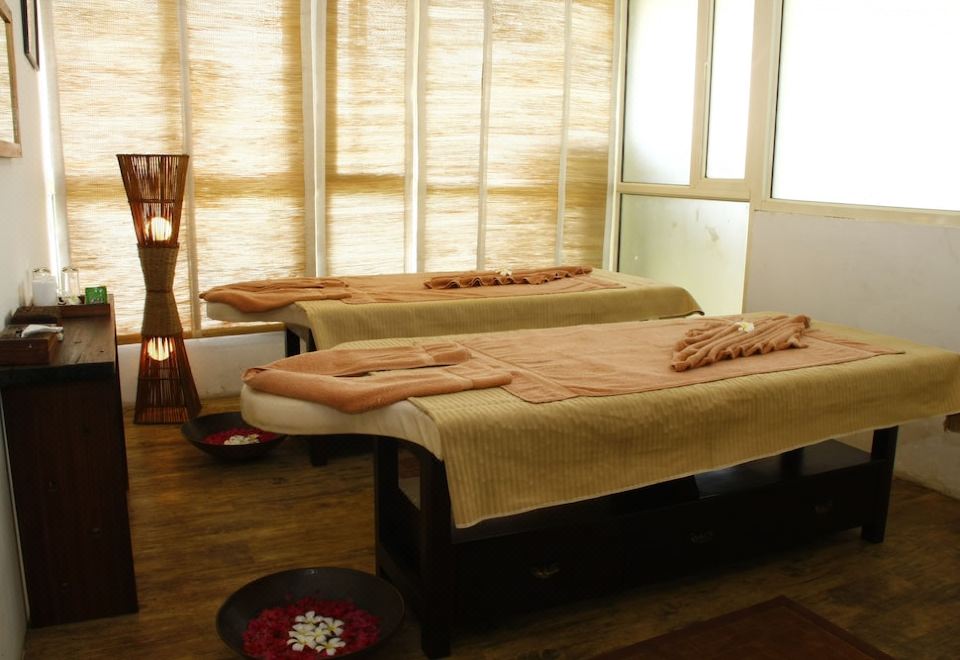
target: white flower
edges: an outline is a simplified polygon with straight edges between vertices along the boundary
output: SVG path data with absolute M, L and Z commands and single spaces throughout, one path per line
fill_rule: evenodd
M 755 327 L 752 322 L 744 321 L 740 321 L 735 323 L 737 327 L 739 332 L 744 332 L 748 333 L 753 331 Z
M 504 267 L 499 269 L 498 269 L 497 273 L 502 276 L 507 277 L 513 276 L 512 275 L 512 270 L 508 268 Z
M 295 651 L 302 651 L 306 649 L 311 649 L 321 653 L 325 651 L 328 656 L 334 655 L 338 649 L 346 645 L 338 636 L 343 632 L 344 621 L 337 619 L 317 615 L 315 611 L 309 611 L 304 614 L 295 617 L 295 622 L 288 634 L 287 644 Z
M 322 652 L 325 651 L 328 656 L 336 655 L 337 649 L 344 647 L 346 643 L 342 641 L 337 637 L 333 637 L 325 642 L 323 642 L 315 647 L 318 652 Z
M 322 621 L 323 617 L 316 615 L 315 611 L 307 611 L 304 615 L 300 615 L 296 616 L 295 621 L 297 622 L 301 622 L 315 625 Z
M 227 440 L 223 441 L 225 445 L 241 445 L 259 443 L 259 437 L 257 434 L 241 435 L 238 434 L 230 436 Z
M 292 649 L 295 651 L 302 651 L 306 648 L 317 649 L 317 642 L 313 635 L 290 631 L 290 639 L 286 640 L 288 645 L 292 645 Z

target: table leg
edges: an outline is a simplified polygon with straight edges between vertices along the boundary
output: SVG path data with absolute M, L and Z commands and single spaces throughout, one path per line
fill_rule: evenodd
M 865 540 L 875 543 L 880 543 L 884 540 L 896 448 L 897 442 L 898 426 L 874 430 L 871 457 L 871 461 L 878 462 L 880 470 L 880 481 L 875 492 L 875 498 L 874 513 L 871 520 L 862 527 L 861 537 Z

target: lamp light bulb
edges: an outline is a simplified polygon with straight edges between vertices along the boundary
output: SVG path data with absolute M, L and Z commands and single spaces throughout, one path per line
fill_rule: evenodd
M 172 235 L 172 223 L 167 219 L 161 216 L 155 216 L 148 221 L 147 226 L 147 236 L 154 241 L 160 242 L 169 240 Z
M 170 338 L 165 337 L 154 338 L 148 339 L 147 348 L 148 356 L 154 360 L 160 362 L 166 361 L 170 356 L 172 349 Z

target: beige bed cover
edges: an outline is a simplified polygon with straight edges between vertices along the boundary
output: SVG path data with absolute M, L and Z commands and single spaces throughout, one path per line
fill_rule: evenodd
M 208 316 L 212 319 L 233 322 L 277 322 L 311 329 L 318 349 L 330 348 L 347 341 L 401 337 L 418 337 L 540 327 L 554 327 L 579 324 L 681 317 L 701 312 L 701 308 L 689 292 L 681 287 L 637 276 L 595 269 L 592 276 L 616 283 L 620 287 L 562 293 L 471 299 L 443 297 L 446 291 L 428 293 L 442 298 L 438 301 L 382 302 L 367 304 L 348 304 L 339 300 L 328 300 L 301 302 L 268 312 L 244 313 L 222 303 L 206 303 Z M 408 274 L 411 284 L 420 286 L 430 273 Z
M 895 338 L 816 321 L 811 325 L 838 336 L 903 352 L 851 362 L 747 376 L 670 389 L 601 397 L 581 397 L 548 403 L 531 404 L 497 388 L 410 399 L 382 409 L 351 415 L 317 404 L 262 393 L 243 388 L 243 416 L 250 422 L 274 431 L 304 433 L 366 433 L 396 436 L 421 444 L 445 463 L 455 524 L 461 528 L 492 518 L 600 496 L 745 462 L 854 432 L 897 425 L 915 419 L 960 412 L 960 354 Z M 411 340 L 393 339 L 347 343 L 347 348 L 399 345 Z

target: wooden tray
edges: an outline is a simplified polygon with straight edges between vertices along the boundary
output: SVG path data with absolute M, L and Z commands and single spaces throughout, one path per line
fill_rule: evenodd
M 19 307 L 14 313 L 11 319 L 12 323 L 59 323 L 62 319 L 97 316 L 106 316 L 110 314 L 110 303 L 101 303 L 85 304 L 81 301 L 81 304 L 71 305 L 63 304 L 52 306 L 27 306 Z
M 7 365 L 32 365 L 49 363 L 58 342 L 57 333 L 50 333 L 23 338 L 19 336 L 19 332 L 26 326 L 22 324 L 16 324 L 5 327 L 0 334 L 0 364 Z

